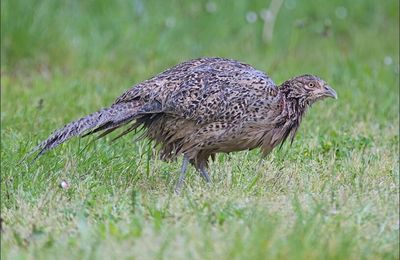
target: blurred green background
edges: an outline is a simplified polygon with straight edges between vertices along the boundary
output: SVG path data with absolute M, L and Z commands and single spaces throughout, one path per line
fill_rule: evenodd
M 191 58 L 203 56 L 223 56 L 243 60 L 266 69 L 269 74 L 284 77 L 293 72 L 286 69 L 294 63 L 302 65 L 297 70 L 320 73 L 327 77 L 342 77 L 341 73 L 333 70 L 338 63 L 345 67 L 383 66 L 385 57 L 391 58 L 393 67 L 398 66 L 398 1 L 391 0 L 378 3 L 370 0 L 342 1 L 315 1 L 307 3 L 294 0 L 284 1 L 277 15 L 272 41 L 268 44 L 263 39 L 262 33 L 264 25 L 262 14 L 270 5 L 269 1 L 151 1 L 134 0 L 130 1 L 118 0 L 110 2 L 106 0 L 89 1 L 54 1 L 50 0 L 34 1 L 6 1 L 1 2 L 1 61 L 2 71 L 15 72 L 19 70 L 38 71 L 43 70 L 71 72 L 86 70 L 104 70 L 132 76 L 142 72 L 140 68 L 165 67 Z
M 398 259 L 399 221 L 399 1 L 354 0 L 310 1 L 289 0 L 261 1 L 222 1 L 89 0 L 85 1 L 21 0 L 2 0 L 1 8 L 1 216 L 4 221 L 1 244 L 2 257 L 11 259 L 24 258 L 105 258 L 120 258 L 243 259 L 251 254 L 253 259 L 277 258 L 282 259 Z M 282 151 L 274 151 L 260 167 L 255 168 L 260 152 L 254 151 L 219 156 L 212 166 L 213 187 L 206 187 L 191 168 L 183 197 L 172 196 L 180 162 L 163 164 L 145 142 L 134 143 L 127 137 L 111 146 L 105 139 L 80 150 L 90 141 L 76 139 L 45 155 L 34 164 L 18 163 L 24 154 L 55 129 L 70 121 L 107 106 L 126 89 L 178 63 L 202 56 L 217 56 L 238 59 L 266 72 L 278 84 L 298 74 L 309 73 L 320 76 L 338 92 L 339 99 L 316 103 L 306 117 L 292 147 L 285 145 Z M 57 185 L 64 178 L 72 184 L 69 190 L 61 190 Z

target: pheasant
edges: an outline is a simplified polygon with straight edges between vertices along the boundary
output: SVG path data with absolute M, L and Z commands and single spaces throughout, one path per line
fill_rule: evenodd
M 52 133 L 49 137 L 34 148 L 29 154 L 37 153 L 35 158 L 75 136 L 86 136 L 98 132 L 100 138 L 125 125 L 127 126 L 114 140 L 138 128 L 144 129 L 141 138 L 150 138 L 160 150 L 161 160 L 170 161 L 183 154 L 183 162 L 175 190 L 179 191 L 183 183 L 189 162 L 195 167 L 207 183 L 211 181 L 208 172 L 210 158 L 214 159 L 216 154 L 260 148 L 264 157 L 268 155 L 274 147 L 285 142 L 288 137 L 293 141 L 306 110 L 316 101 L 329 97 L 337 98 L 336 92 L 321 79 L 312 75 L 301 75 L 288 80 L 277 86 L 269 76 L 247 64 L 234 60 L 222 58 L 200 58 L 181 63 L 133 87 L 118 97 L 112 105 L 68 124 Z

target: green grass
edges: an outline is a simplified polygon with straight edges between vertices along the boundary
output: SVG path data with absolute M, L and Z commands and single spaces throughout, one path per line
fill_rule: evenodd
M 3 220 L 1 236 L 1 258 L 6 259 L 124 259 L 399 259 L 399 1 L 285 1 L 279 13 L 272 42 L 266 44 L 262 39 L 263 23 L 259 16 L 255 23 L 246 22 L 246 14 L 251 11 L 258 13 L 269 5 L 263 1 L 112 1 L 49 1 L 3 0 L 1 4 L 1 216 Z M 221 155 L 211 164 L 213 184 L 208 187 L 191 167 L 181 196 L 174 195 L 173 188 L 178 176 L 181 161 L 165 163 L 157 159 L 157 152 L 145 141 L 134 143 L 132 134 L 110 145 L 112 136 L 94 143 L 88 139 L 74 140 L 45 155 L 33 164 L 17 162 L 33 147 L 55 129 L 70 121 L 108 105 L 127 88 L 179 62 L 201 56 L 223 56 L 245 61 L 266 72 L 278 83 L 298 74 L 310 73 L 318 75 L 336 89 L 339 99 L 317 103 L 307 114 L 293 145 L 285 145 L 261 162 L 259 150 Z M 63 179 L 70 183 L 70 189 L 62 189 L 58 186 Z

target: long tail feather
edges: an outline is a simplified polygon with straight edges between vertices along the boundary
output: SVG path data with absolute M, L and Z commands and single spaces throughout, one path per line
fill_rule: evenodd
M 116 104 L 108 108 L 105 108 L 68 124 L 52 133 L 47 139 L 38 145 L 25 156 L 23 160 L 38 151 L 38 152 L 34 160 L 47 151 L 52 149 L 66 141 L 72 137 L 81 135 L 86 133 L 89 134 L 102 130 L 115 129 L 135 119 L 135 116 L 138 114 L 139 106 L 131 103 L 119 103 L 121 104 Z

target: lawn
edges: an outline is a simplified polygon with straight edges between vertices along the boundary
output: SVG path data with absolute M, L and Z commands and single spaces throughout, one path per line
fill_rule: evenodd
M 367 0 L 345 1 L 307 1 L 285 0 L 277 13 L 272 38 L 266 37 L 264 19 L 270 1 L 112 1 L 43 1 L 2 0 L 1 8 L 1 259 L 399 259 L 399 2 Z M 126 89 L 180 62 L 203 56 L 222 56 L 244 61 L 269 74 L 277 84 L 296 75 L 307 73 L 318 75 L 329 83 L 338 93 L 338 100 L 329 99 L 314 105 L 306 115 L 293 145 L 286 144 L 262 160 L 258 150 L 219 155 L 211 165 L 213 184 L 208 186 L 191 167 L 182 194 L 176 195 L 173 190 L 179 174 L 181 161 L 166 163 L 159 160 L 157 150 L 147 141 L 134 142 L 135 135 L 131 134 L 110 144 L 113 135 L 95 142 L 94 138 L 74 139 L 43 156 L 33 163 L 26 161 L 19 163 L 25 154 L 54 130 L 70 121 L 107 106 Z M 67 190 L 60 187 L 61 181 L 69 182 Z

